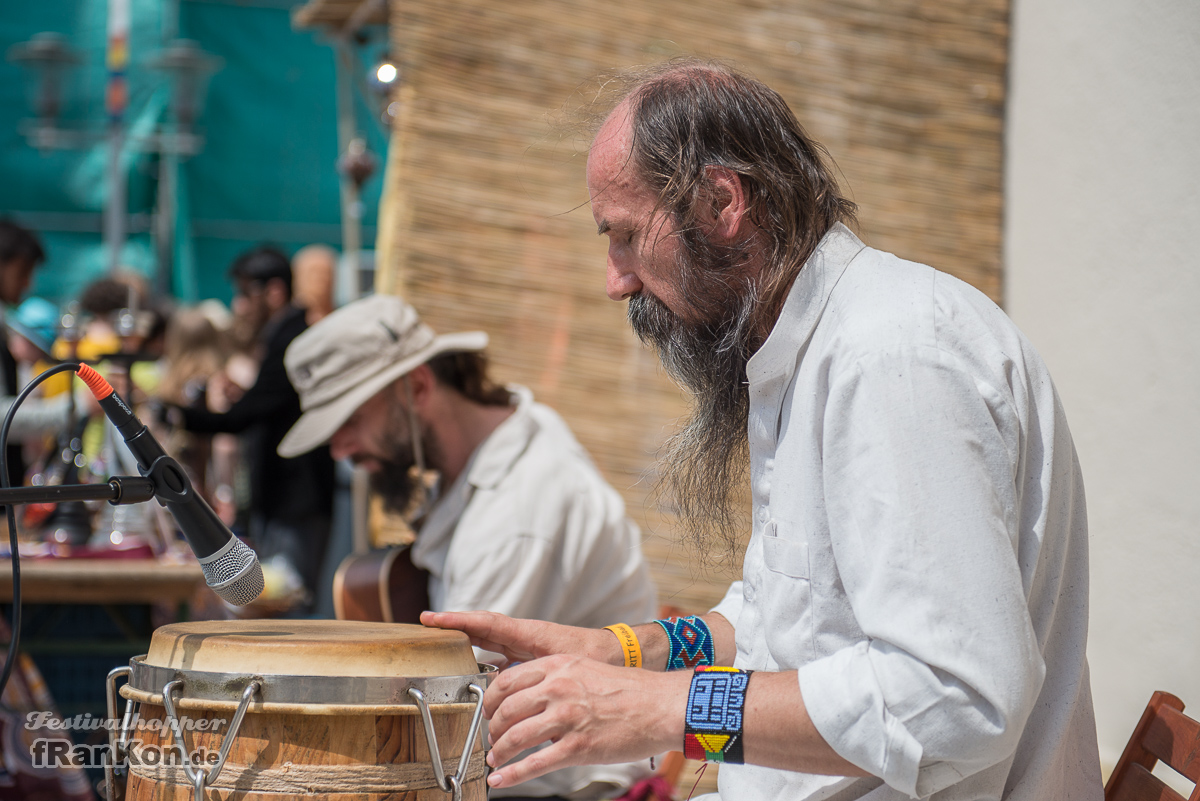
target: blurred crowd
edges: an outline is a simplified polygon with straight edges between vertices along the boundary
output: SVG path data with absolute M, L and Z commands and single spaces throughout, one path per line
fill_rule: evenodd
M 260 245 L 238 256 L 228 269 L 234 297 L 229 307 L 214 299 L 187 307 L 155 294 L 140 273 L 113 272 L 88 284 L 77 297 L 61 304 L 26 294 L 36 270 L 47 258 L 37 234 L 11 222 L 0 220 L 0 300 L 4 305 L 3 387 L 0 414 L 7 413 L 18 393 L 47 368 L 64 361 L 86 362 L 102 373 L 185 469 L 221 518 L 257 550 L 267 577 L 267 600 L 295 613 L 310 612 L 332 522 L 334 467 L 327 446 L 290 460 L 275 453 L 280 440 L 300 416 L 300 402 L 284 371 L 283 353 L 294 338 L 331 311 L 338 253 L 320 244 L 302 248 L 290 258 L 278 248 Z M 81 383 L 62 373 L 40 382 L 13 416 L 5 458 L 12 484 L 38 485 L 105 482 L 113 475 L 137 475 L 137 464 Z M 104 503 L 29 504 L 18 510 L 21 555 L 114 558 L 160 555 L 189 558 L 170 518 L 158 504 L 115 506 Z

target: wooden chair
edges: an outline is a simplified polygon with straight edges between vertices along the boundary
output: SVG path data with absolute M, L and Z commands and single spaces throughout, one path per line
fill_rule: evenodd
M 1169 693 L 1155 691 L 1105 788 L 1105 801 L 1200 801 L 1200 723 L 1183 714 L 1184 703 Z M 1160 760 L 1196 784 L 1187 800 L 1150 773 L 1156 763 Z

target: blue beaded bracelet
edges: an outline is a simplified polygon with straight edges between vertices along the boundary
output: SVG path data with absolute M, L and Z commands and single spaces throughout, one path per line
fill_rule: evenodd
M 750 672 L 729 667 L 702 666 L 696 668 L 689 691 L 685 720 L 684 754 L 687 759 L 738 764 L 744 763 L 743 743 L 744 709 Z
M 690 669 L 705 665 L 713 665 L 715 661 L 713 639 L 707 624 L 698 615 L 654 621 L 664 629 L 670 642 L 668 659 L 666 667 L 667 671 Z

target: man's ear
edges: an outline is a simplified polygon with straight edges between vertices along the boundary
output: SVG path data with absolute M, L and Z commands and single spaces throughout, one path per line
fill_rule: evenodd
M 743 228 L 748 214 L 747 198 L 741 176 L 733 170 L 721 166 L 711 165 L 704 168 L 709 197 L 708 213 L 705 221 L 709 237 L 718 242 L 727 242 L 740 238 L 744 232 Z
M 420 411 L 429 403 L 432 396 L 436 379 L 431 368 L 425 363 L 415 368 L 406 375 L 411 390 L 413 403 L 416 410 Z

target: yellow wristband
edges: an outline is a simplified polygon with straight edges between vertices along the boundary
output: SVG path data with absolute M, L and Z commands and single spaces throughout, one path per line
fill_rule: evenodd
M 605 627 L 616 635 L 624 653 L 624 662 L 626 667 L 641 667 L 642 659 L 640 644 L 632 628 L 626 624 L 621 623 Z

